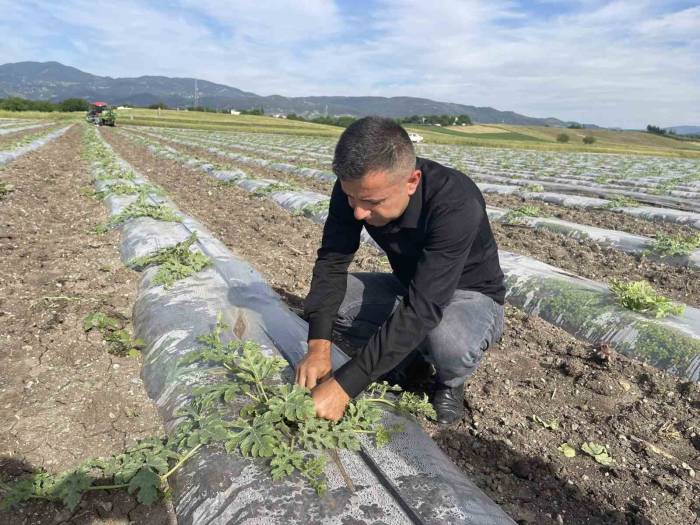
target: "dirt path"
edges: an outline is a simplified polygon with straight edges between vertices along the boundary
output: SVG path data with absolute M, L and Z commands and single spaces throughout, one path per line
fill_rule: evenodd
M 646 524 L 675 525 L 697 521 L 698 481 L 683 464 L 698 471 L 700 443 L 697 414 L 700 406 L 699 387 L 612 353 L 612 364 L 602 364 L 591 347 L 535 317 L 528 317 L 508 307 L 506 335 L 500 345 L 493 348 L 465 392 L 466 417 L 453 429 L 428 428 L 442 448 L 471 478 L 521 524 Z M 162 186 L 182 210 L 198 218 L 231 249 L 257 268 L 291 306 L 297 310 L 308 289 L 315 253 L 320 240 L 320 227 L 233 187 L 217 187 L 204 175 L 171 161 L 156 157 L 144 148 L 108 129 L 103 132 L 118 153 L 151 181 Z M 607 445 L 615 463 L 607 469 L 581 452 L 574 458 L 565 458 L 556 448 L 567 440 L 578 448 L 585 440 Z M 357 268 L 377 268 L 376 258 L 363 248 Z M 547 430 L 531 419 L 535 414 L 547 421 L 559 418 L 559 430 Z
M 139 438 L 162 435 L 159 417 L 141 382 L 139 360 L 109 354 L 100 334 L 85 334 L 82 327 L 86 315 L 98 311 L 129 320 L 139 275 L 121 265 L 117 248 L 118 232 L 98 238 L 87 231 L 107 218 L 105 206 L 80 194 L 80 188 L 89 184 L 86 164 L 80 158 L 82 126 L 75 125 L 68 133 L 44 147 L 13 162 L 5 170 L 2 177 L 16 187 L 0 204 L 0 358 L 0 474 L 11 479 L 36 469 L 58 472 L 69 469 L 85 459 L 116 454 Z M 0 512 L 0 523 L 167 523 L 167 516 L 163 506 L 148 508 L 137 504 L 134 499 L 124 493 L 103 493 L 96 491 L 73 513 L 52 504 L 27 505 L 8 512 Z
M 659 293 L 690 306 L 700 306 L 700 270 L 667 265 L 610 248 L 604 248 L 592 241 L 571 239 L 546 230 L 540 230 L 519 226 L 511 226 L 493 223 L 494 234 L 501 249 L 532 257 L 589 279 L 610 283 L 612 279 L 625 280 L 648 280 Z M 329 195 L 332 184 L 305 177 L 281 173 L 270 169 L 245 165 L 208 152 L 204 148 L 187 146 L 163 139 L 162 142 L 181 152 L 207 161 L 241 169 L 252 176 L 263 178 L 272 178 Z M 606 220 L 620 219 L 621 214 L 601 212 L 612 216 Z

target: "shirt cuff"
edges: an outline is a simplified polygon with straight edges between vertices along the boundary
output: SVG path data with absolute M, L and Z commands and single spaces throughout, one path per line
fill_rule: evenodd
M 309 318 L 308 323 L 309 323 L 308 340 L 317 339 L 332 340 L 332 336 L 333 326 L 335 322 L 335 316 L 313 315 L 315 316 Z
M 353 359 L 346 363 L 334 372 L 334 378 L 351 398 L 354 398 L 358 395 L 372 382 L 371 378 L 360 369 L 356 361 Z

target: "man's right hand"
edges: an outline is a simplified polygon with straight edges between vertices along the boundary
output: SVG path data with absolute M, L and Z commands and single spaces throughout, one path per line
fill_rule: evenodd
M 331 360 L 331 341 L 322 339 L 313 339 L 308 341 L 308 349 L 306 355 L 299 363 L 296 370 L 296 383 L 311 390 L 322 380 L 331 373 L 332 369 Z

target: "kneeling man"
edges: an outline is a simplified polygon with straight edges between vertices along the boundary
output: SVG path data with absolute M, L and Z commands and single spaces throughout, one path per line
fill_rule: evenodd
M 462 417 L 464 381 L 474 373 L 486 349 L 501 338 L 503 327 L 503 306 L 505 290 L 496 245 L 485 210 L 484 199 L 474 182 L 461 172 L 424 158 L 417 158 L 406 130 L 390 119 L 369 116 L 353 123 L 341 136 L 335 150 L 333 170 L 337 177 L 330 201 L 329 210 L 305 308 L 309 326 L 307 354 L 297 367 L 296 382 L 311 389 L 318 417 L 340 420 L 350 399 L 362 392 L 369 384 L 393 370 L 413 352 L 422 352 L 433 364 L 437 373 L 433 401 L 439 423 L 449 424 Z M 348 268 L 358 248 L 363 227 L 386 254 L 393 273 L 348 273 Z M 331 340 L 333 328 L 360 348 L 354 357 L 333 373 L 331 366 Z

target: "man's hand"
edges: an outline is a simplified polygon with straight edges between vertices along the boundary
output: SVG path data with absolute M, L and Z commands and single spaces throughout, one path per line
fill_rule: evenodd
M 311 394 L 315 404 L 316 416 L 333 421 L 337 421 L 341 419 L 350 400 L 350 398 L 337 381 L 332 377 L 318 385 L 313 389 Z
M 311 390 L 322 380 L 331 373 L 332 369 L 331 360 L 331 341 L 322 339 L 313 339 L 308 341 L 308 349 L 306 355 L 299 363 L 296 370 L 296 383 Z

